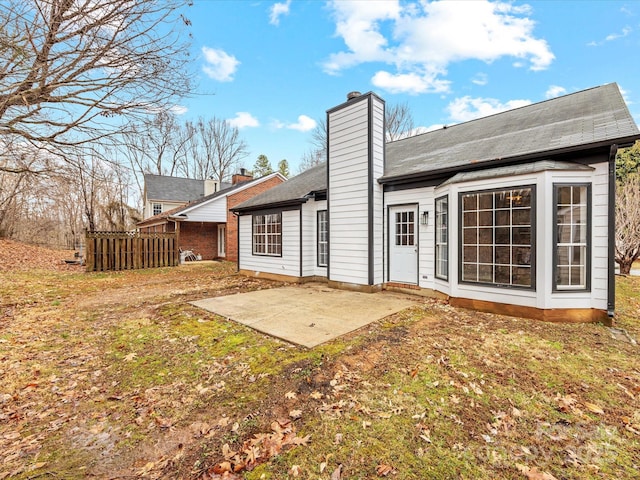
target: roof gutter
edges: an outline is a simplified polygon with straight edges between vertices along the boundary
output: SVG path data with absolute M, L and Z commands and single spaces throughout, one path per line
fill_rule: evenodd
M 434 179 L 440 177 L 445 177 L 452 174 L 467 170 L 474 170 L 480 168 L 489 168 L 507 163 L 513 163 L 524 162 L 536 158 L 568 154 L 588 150 L 593 150 L 606 147 L 611 147 L 613 140 L 609 140 L 591 144 L 574 146 L 557 149 L 549 150 L 509 157 L 499 158 L 471 163 L 425 172 L 416 172 L 378 179 L 379 183 L 385 185 L 397 185 L 405 183 L 410 183 Z M 617 146 L 621 148 L 632 145 L 636 140 L 640 139 L 640 135 L 634 135 L 618 139 Z
M 247 206 L 248 207 L 234 208 L 230 209 L 234 214 L 236 213 L 240 215 L 245 214 L 251 212 L 262 210 L 282 208 L 304 204 L 308 201 L 308 198 L 304 197 L 302 198 L 294 199 L 271 203 L 267 204 Z

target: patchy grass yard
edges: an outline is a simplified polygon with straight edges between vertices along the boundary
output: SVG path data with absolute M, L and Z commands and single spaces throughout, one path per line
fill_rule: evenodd
M 295 347 L 188 305 L 189 300 L 279 286 L 275 283 L 236 276 L 233 264 L 203 262 L 177 268 L 117 273 L 87 274 L 79 270 L 27 269 L 0 272 L 0 478 L 137 478 L 356 479 L 386 477 L 398 479 L 503 478 L 614 479 L 635 478 L 640 467 L 640 348 L 629 340 L 640 337 L 640 278 L 618 278 L 618 331 L 599 325 L 552 324 L 454 309 L 439 301 L 424 298 L 419 305 L 313 350 Z

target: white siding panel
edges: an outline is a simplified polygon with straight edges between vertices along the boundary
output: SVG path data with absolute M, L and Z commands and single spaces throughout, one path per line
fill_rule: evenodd
M 592 308 L 607 310 L 608 283 L 608 244 L 610 239 L 608 237 L 608 163 L 600 163 L 593 165 L 596 169 L 593 175 L 592 194 L 593 207 L 592 230 L 593 237 L 592 256 L 592 269 L 591 267 L 592 279 L 591 289 L 592 295 Z
M 384 236 L 384 209 L 383 204 L 384 200 L 383 187 L 376 180 L 384 175 L 384 137 L 382 133 L 384 132 L 384 103 L 376 97 L 373 97 L 372 106 L 373 110 L 372 119 L 374 132 L 381 132 L 378 135 L 374 134 L 372 139 L 373 147 L 372 158 L 373 218 L 373 284 L 377 285 L 384 283 L 384 272 L 385 268 L 383 251 L 386 243 Z
M 252 254 L 252 215 L 244 215 L 239 218 L 239 232 L 240 236 L 239 255 L 239 269 L 248 270 L 299 277 L 300 273 L 300 212 L 296 210 L 282 212 L 282 257 L 276 257 Z
M 227 219 L 227 197 L 225 195 L 210 201 L 196 206 L 187 213 L 187 221 L 226 223 Z
M 321 210 L 326 210 L 327 206 L 327 201 L 320 201 L 316 202 L 312 200 L 304 204 L 302 208 L 303 216 L 303 277 L 310 276 L 316 276 L 327 277 L 327 268 L 318 266 L 317 255 L 317 241 L 318 237 L 317 222 L 317 212 Z

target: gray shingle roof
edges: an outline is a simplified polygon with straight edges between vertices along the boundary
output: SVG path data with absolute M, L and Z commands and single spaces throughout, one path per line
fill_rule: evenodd
M 554 151 L 604 142 L 611 142 L 640 135 L 616 84 L 612 83 L 460 124 L 386 144 L 386 169 L 383 179 L 473 165 L 479 163 Z
M 443 186 L 451 184 L 484 179 L 527 174 L 553 170 L 558 171 L 594 171 L 593 167 L 572 162 L 560 161 L 543 160 L 524 164 L 503 166 L 494 168 L 479 170 L 460 172 L 441 184 Z
M 640 132 L 629 112 L 617 85 L 612 83 L 460 124 L 389 143 L 385 147 L 385 171 L 382 181 L 403 177 L 434 175 L 443 171 L 454 173 L 488 162 L 497 167 L 501 164 L 529 158 L 534 162 L 561 152 L 624 142 L 632 142 L 640 137 Z M 326 164 L 321 164 L 242 204 L 236 208 L 248 210 L 252 207 L 263 207 L 296 200 L 303 202 L 306 195 L 312 192 L 326 190 Z M 551 168 L 565 168 L 559 163 L 555 163 Z
M 185 178 L 165 176 L 150 174 L 145 174 L 144 177 L 147 199 L 152 200 L 187 202 L 201 198 L 204 193 L 204 180 L 198 180 Z
M 257 207 L 277 204 L 285 202 L 296 201 L 302 203 L 306 200 L 305 196 L 311 193 L 326 190 L 326 164 L 324 163 L 305 171 L 281 184 L 274 187 L 236 206 L 233 210 L 240 210 Z

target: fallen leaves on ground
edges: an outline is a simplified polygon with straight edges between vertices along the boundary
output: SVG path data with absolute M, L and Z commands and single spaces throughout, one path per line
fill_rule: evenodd
M 257 464 L 265 462 L 278 455 L 285 450 L 298 446 L 306 446 L 310 441 L 311 436 L 297 437 L 295 426 L 290 420 L 278 420 L 271 423 L 271 433 L 256 434 L 253 438 L 244 442 L 238 450 L 234 450 L 227 444 L 223 444 L 222 453 L 225 460 L 206 470 L 201 476 L 201 480 L 208 480 L 213 474 L 218 475 L 226 473 L 237 473 L 246 470 L 252 470 Z M 291 473 L 297 476 L 301 473 L 301 469 L 298 465 Z
M 0 271 L 26 271 L 36 269 L 62 271 L 83 271 L 84 267 L 77 265 L 70 265 L 65 262 L 64 259 L 74 260 L 74 250 L 54 250 L 49 248 L 37 246 L 0 238 Z
M 520 464 L 516 464 L 518 470 L 526 476 L 530 480 L 558 480 L 556 477 L 546 472 L 539 471 L 537 467 L 530 467 Z

